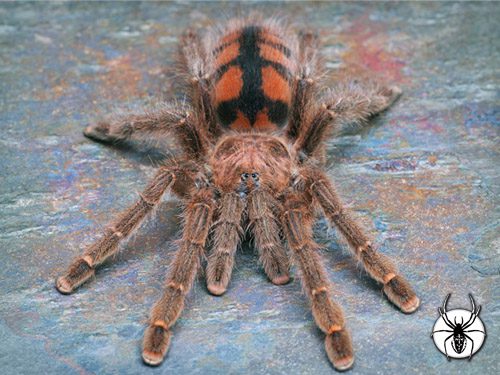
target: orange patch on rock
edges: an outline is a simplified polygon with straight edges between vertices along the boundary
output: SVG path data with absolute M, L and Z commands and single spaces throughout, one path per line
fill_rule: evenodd
M 371 21 L 366 15 L 354 20 L 351 27 L 346 30 L 341 36 L 341 40 L 345 41 L 350 47 L 342 56 L 345 64 L 349 66 L 348 70 L 352 75 L 367 74 L 366 70 L 382 75 L 388 80 L 395 82 L 408 82 L 409 78 L 405 75 L 403 70 L 406 65 L 406 60 L 412 51 L 402 49 L 389 51 L 386 47 L 388 45 L 386 27 L 383 23 Z
M 216 66 L 217 68 L 226 64 L 237 58 L 239 54 L 239 47 L 240 47 L 239 43 L 232 43 L 224 48 L 221 52 L 217 57 L 216 62 Z
M 241 90 L 243 86 L 243 81 L 242 77 L 243 73 L 240 67 L 232 66 L 225 72 L 216 84 L 215 89 L 215 101 L 216 105 L 219 103 L 235 99 L 240 95 Z
M 285 103 L 289 104 L 291 100 L 291 89 L 289 84 L 271 65 L 266 67 L 262 68 L 262 89 L 266 97 L 272 100 L 277 101 L 281 101 Z

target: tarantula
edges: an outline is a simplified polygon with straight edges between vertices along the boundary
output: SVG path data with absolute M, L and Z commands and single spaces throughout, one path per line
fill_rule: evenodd
M 321 209 L 329 221 L 335 225 L 348 242 L 356 258 L 372 278 L 381 283 L 388 298 L 405 313 L 413 313 L 419 305 L 418 297 L 390 259 L 378 252 L 366 234 L 345 209 L 323 167 L 325 139 L 346 123 L 362 123 L 390 106 L 402 93 L 398 87 L 380 85 L 371 80 L 365 82 L 347 81 L 328 91 L 322 90 L 319 83 L 322 72 L 317 35 L 309 30 L 295 34 L 282 22 L 251 17 L 229 21 L 224 27 L 214 27 L 202 38 L 198 32 L 189 29 L 181 38 L 180 49 L 183 67 L 190 90 L 190 103 L 182 106 L 166 104 L 144 113 L 133 114 L 88 126 L 83 132 L 88 138 L 103 142 L 123 141 L 136 136 L 171 136 L 182 147 L 182 154 L 162 165 L 134 204 L 107 227 L 102 236 L 71 264 L 65 274 L 56 279 L 56 288 L 60 293 L 69 294 L 94 275 L 96 267 L 117 252 L 120 242 L 128 237 L 158 205 L 163 195 L 170 189 L 184 202 L 184 227 L 181 242 L 170 266 L 162 297 L 154 305 L 144 337 L 142 355 L 144 362 L 150 365 L 159 365 L 166 355 L 171 339 L 171 328 L 178 318 L 202 262 L 206 258 L 206 279 L 208 291 L 214 295 L 221 295 L 226 291 L 231 276 L 235 254 L 244 233 L 249 233 L 253 240 L 265 272 L 273 284 L 282 285 L 289 281 L 290 256 L 299 269 L 304 290 L 309 298 L 315 323 L 326 335 L 325 346 L 328 357 L 337 370 L 350 369 L 354 360 L 352 344 L 340 306 L 332 300 L 330 284 L 313 236 L 312 228 L 316 213 Z

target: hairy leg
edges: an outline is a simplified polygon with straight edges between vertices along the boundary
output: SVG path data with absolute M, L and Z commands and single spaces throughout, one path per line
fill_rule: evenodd
M 286 130 L 286 134 L 290 139 L 295 140 L 302 129 L 308 118 L 311 114 L 313 97 L 316 89 L 320 69 L 319 65 L 318 46 L 318 37 L 315 33 L 308 31 L 302 31 L 299 35 L 299 65 L 295 83 L 289 124 Z
M 323 172 L 310 170 L 309 173 L 309 184 L 312 194 L 324 210 L 325 214 L 330 221 L 334 223 L 348 242 L 356 257 L 360 260 L 362 265 L 371 277 L 384 285 L 383 289 L 388 298 L 405 313 L 412 313 L 418 308 L 420 301 L 408 282 L 403 276 L 399 275 L 395 265 L 389 258 L 375 250 L 372 244 L 359 225 L 353 220 L 345 209 L 333 186 L 330 182 L 328 178 Z
M 341 132 L 344 127 L 354 124 L 362 124 L 368 121 L 369 118 L 389 108 L 399 97 L 402 93 L 401 89 L 395 86 L 387 87 L 381 86 L 374 82 L 369 81 L 361 83 L 352 81 L 340 84 L 335 88 L 329 91 L 323 100 L 321 105 L 316 108 L 308 123 L 301 128 L 301 131 L 295 144 L 295 148 L 307 156 L 315 155 L 315 153 L 322 144 L 322 141 L 332 133 Z
M 448 360 L 449 362 L 450 360 L 450 359 L 447 353 L 447 351 L 446 344 L 448 340 L 453 338 L 454 334 L 451 334 L 451 335 L 447 337 L 444 341 L 444 344 L 445 354 Z M 453 346 L 453 341 L 452 344 Z
M 222 131 L 216 120 L 216 116 L 212 105 L 211 90 L 206 60 L 198 33 L 194 30 L 190 29 L 183 34 L 180 47 L 183 60 L 183 69 L 187 73 L 189 82 L 192 90 L 192 102 L 199 117 L 201 125 L 210 138 L 212 136 L 216 137 L 220 135 Z
M 196 118 L 189 107 L 177 107 L 172 105 L 164 104 L 153 109 L 139 113 L 117 116 L 108 121 L 101 121 L 94 125 L 88 126 L 84 131 L 84 136 L 100 142 L 109 143 L 124 141 L 134 136 L 160 136 L 170 134 L 176 135 L 186 153 L 192 156 L 197 157 L 206 153 L 208 141 L 204 133 L 199 129 L 199 125 Z
M 107 227 L 102 237 L 85 250 L 84 254 L 75 260 L 69 267 L 65 274 L 56 279 L 56 287 L 58 291 L 64 294 L 68 294 L 72 292 L 87 280 L 95 274 L 95 267 L 101 263 L 113 254 L 117 252 L 120 241 L 128 237 L 157 205 L 167 189 L 174 181 L 176 176 L 169 168 L 162 167 L 145 189 L 140 195 L 139 200 L 124 212 L 120 216 L 117 220 Z
M 471 351 L 468 359 L 469 361 L 471 360 L 474 349 L 474 342 L 471 337 L 466 334 L 464 334 L 465 337 L 471 341 Z
M 231 275 L 234 263 L 234 258 L 236 250 L 240 242 L 242 231 L 241 224 L 245 203 L 242 199 L 235 191 L 231 193 L 224 193 L 218 204 L 218 219 L 214 226 L 213 234 L 214 242 L 212 251 L 208 257 L 208 261 L 206 271 L 207 287 L 211 294 L 217 295 L 221 295 L 226 291 Z
M 254 239 L 255 245 L 259 253 L 260 260 L 268 277 L 274 284 L 279 285 L 286 284 L 289 280 L 289 262 L 287 254 L 280 237 L 280 226 L 277 217 L 277 208 L 278 204 L 270 193 L 261 189 L 256 189 L 250 193 L 249 198 L 248 211 L 250 226 Z
M 171 336 L 170 328 L 176 321 L 180 315 L 184 305 L 185 296 L 190 290 L 195 278 L 206 241 L 211 224 L 214 206 L 213 193 L 210 188 L 201 188 L 193 197 L 185 209 L 185 225 L 182 240 L 179 248 L 176 253 L 170 268 L 163 295 L 156 303 L 151 312 L 149 325 L 144 334 L 142 357 L 148 365 L 157 365 L 161 363 L 168 349 Z
M 156 134 L 168 132 L 171 128 L 179 125 L 187 120 L 189 113 L 181 109 L 178 109 L 171 106 L 163 105 L 158 108 L 142 112 L 119 115 L 115 116 L 108 121 L 101 121 L 94 125 L 90 125 L 84 129 L 84 135 L 94 140 L 107 143 L 122 141 L 126 140 L 134 136 L 152 136 Z
M 300 270 L 303 286 L 311 302 L 313 315 L 317 325 L 326 334 L 325 343 L 325 348 L 329 358 L 335 368 L 339 370 L 346 370 L 352 366 L 354 357 L 350 335 L 346 329 L 342 309 L 330 298 L 330 283 L 317 250 L 318 246 L 312 239 L 312 223 L 313 219 L 310 200 L 306 200 L 303 193 L 289 193 L 285 195 L 284 210 L 282 221 L 284 230 L 289 246 L 293 252 L 295 260 Z

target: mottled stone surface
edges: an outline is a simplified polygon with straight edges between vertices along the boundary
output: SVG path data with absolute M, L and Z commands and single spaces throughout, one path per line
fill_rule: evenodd
M 500 6 L 496 3 L 383 3 L 193 4 L 170 3 L 0 3 L 0 374 L 96 373 L 105 374 L 170 373 L 328 374 L 333 372 L 323 349 L 323 337 L 314 324 L 298 280 L 280 288 L 269 283 L 258 266 L 253 250 L 246 248 L 237 256 L 237 266 L 227 295 L 219 298 L 208 295 L 202 278 L 198 281 L 176 326 L 167 362 L 155 370 L 142 365 L 139 346 L 149 309 L 159 295 L 179 226 L 177 203 L 166 199 L 156 221 L 148 223 L 117 257 L 102 268 L 94 280 L 69 298 L 56 293 L 52 281 L 112 217 L 134 200 L 162 152 L 140 144 L 107 148 L 83 138 L 81 131 L 87 123 L 116 108 L 137 108 L 149 103 L 151 97 L 172 97 L 172 63 L 178 35 L 188 25 L 204 26 L 226 14 L 245 13 L 251 8 L 290 15 L 297 24 L 318 28 L 324 41 L 327 66 L 337 70 L 345 62 L 377 73 L 406 90 L 404 96 L 391 111 L 376 119 L 370 129 L 333 140 L 329 148 L 330 172 L 344 198 L 377 241 L 382 251 L 395 259 L 421 296 L 422 308 L 412 316 L 401 315 L 384 297 L 379 286 L 362 273 L 322 220 L 316 227 L 338 302 L 343 306 L 353 338 L 357 358 L 352 374 L 498 373 L 500 322 L 499 264 L 499 111 L 498 88 Z M 489 333 L 483 348 L 471 361 L 447 361 L 435 348 L 429 336 L 444 296 L 452 291 L 451 307 L 468 307 L 467 292 L 472 292 L 482 307 L 481 316 Z

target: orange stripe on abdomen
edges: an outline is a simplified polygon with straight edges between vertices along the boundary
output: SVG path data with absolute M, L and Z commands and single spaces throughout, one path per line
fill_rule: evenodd
M 252 129 L 252 125 L 251 125 L 249 120 L 242 112 L 238 110 L 237 113 L 237 117 L 235 121 L 230 125 L 231 130 L 242 131 L 247 131 L 251 129 Z
M 279 45 L 281 45 L 286 47 L 286 45 L 282 39 L 275 35 L 268 32 L 269 31 L 264 31 L 260 34 L 260 38 L 267 42 Z
M 282 77 L 272 66 L 267 66 L 262 69 L 262 89 L 265 96 L 270 99 L 274 101 L 280 101 L 285 103 L 289 105 L 291 101 L 291 90 L 289 82 Z
M 294 69 L 291 62 L 280 50 L 273 47 L 274 46 L 267 45 L 263 43 L 258 44 L 260 51 L 260 56 L 265 60 L 275 63 L 279 64 L 291 71 Z
M 264 110 L 262 110 L 257 113 L 255 122 L 252 127 L 256 130 L 261 131 L 274 131 L 278 129 L 277 125 L 271 122 L 269 118 L 268 117 L 268 108 L 264 108 Z
M 228 44 L 233 42 L 237 40 L 241 35 L 241 30 L 237 30 L 235 31 L 230 33 L 222 37 L 220 41 L 221 44 Z
M 239 97 L 241 90 L 243 86 L 243 78 L 242 80 L 243 73 L 240 67 L 235 66 L 231 66 L 221 77 L 218 81 L 215 86 L 215 96 L 214 100 L 216 105 L 222 102 L 231 100 L 236 99 Z
M 239 54 L 239 52 L 240 44 L 235 42 L 223 48 L 217 57 L 215 64 L 215 68 L 217 69 L 224 65 L 225 65 L 237 58 Z

